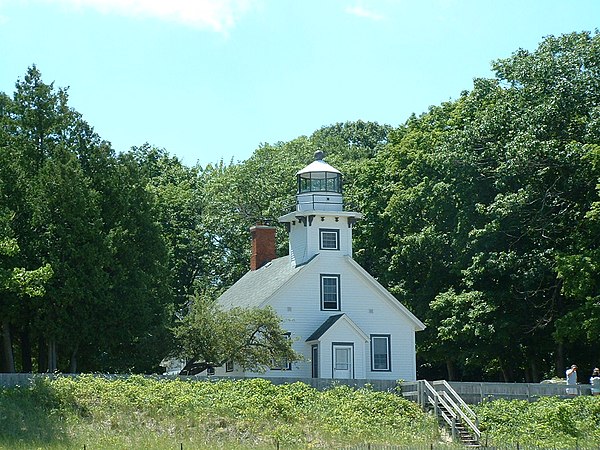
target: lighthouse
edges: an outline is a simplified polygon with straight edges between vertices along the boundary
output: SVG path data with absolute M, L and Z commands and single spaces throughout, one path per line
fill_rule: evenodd
M 363 217 L 360 213 L 353 211 L 345 211 L 343 203 L 343 185 L 341 172 L 324 161 L 324 155 L 322 151 L 317 151 L 313 162 L 296 173 L 297 183 L 296 205 L 295 210 L 279 218 L 280 222 L 285 224 L 289 234 L 289 247 L 290 263 L 294 266 L 304 264 L 320 253 L 327 258 L 338 258 L 344 256 L 352 256 L 352 228 L 356 221 Z

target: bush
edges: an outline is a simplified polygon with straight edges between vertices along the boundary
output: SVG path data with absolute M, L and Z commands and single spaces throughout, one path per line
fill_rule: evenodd
M 7 448 L 31 448 L 43 442 L 45 448 L 83 447 L 122 448 L 174 448 L 182 442 L 186 448 L 273 448 L 274 443 L 303 447 L 332 447 L 365 442 L 404 445 L 426 444 L 440 441 L 437 425 L 433 418 L 421 412 L 418 406 L 394 394 L 340 386 L 321 392 L 300 382 L 276 386 L 264 379 L 205 381 L 165 380 L 134 376 L 110 379 L 85 375 L 74 378 L 66 377 L 42 381 L 29 388 L 3 390 L 0 399 L 0 417 L 10 417 L 10 421 L 0 420 L 0 444 Z
M 556 397 L 542 397 L 536 402 L 530 403 L 523 400 L 497 400 L 480 405 L 477 409 L 482 433 L 487 436 L 488 443 L 494 445 L 505 445 L 509 443 L 546 448 L 558 448 L 595 447 L 600 440 L 600 397 L 581 396 L 571 399 L 560 399 Z

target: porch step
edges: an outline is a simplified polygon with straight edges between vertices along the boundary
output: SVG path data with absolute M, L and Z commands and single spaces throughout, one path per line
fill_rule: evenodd
M 462 422 L 458 421 L 455 426 L 456 434 L 461 443 L 466 447 L 473 448 L 479 448 L 480 444 L 476 437 L 473 436 L 464 425 Z M 448 417 L 452 415 L 448 411 L 443 405 L 438 405 L 438 421 L 442 427 L 449 428 L 448 423 L 443 419 L 442 412 Z

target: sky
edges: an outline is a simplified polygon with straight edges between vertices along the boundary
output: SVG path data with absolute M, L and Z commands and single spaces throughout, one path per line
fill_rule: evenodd
M 16 81 L 23 78 L 28 68 L 35 63 L 46 83 L 54 82 L 54 87 L 69 87 L 69 103 L 119 153 L 148 142 L 178 157 L 187 165 L 244 161 L 263 143 L 284 142 L 339 122 L 361 120 L 399 126 L 413 114 L 420 115 L 430 107 L 458 97 L 462 91 L 472 89 L 474 77 L 492 77 L 491 61 L 507 57 L 520 48 L 534 50 L 545 36 L 600 28 L 600 0 L 203 0 L 0 0 L 0 91 L 12 95 Z

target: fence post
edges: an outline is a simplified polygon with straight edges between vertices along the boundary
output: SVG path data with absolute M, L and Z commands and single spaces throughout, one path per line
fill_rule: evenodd
M 452 438 L 454 442 L 456 439 L 457 432 L 456 427 L 456 417 L 453 417 L 452 424 Z

